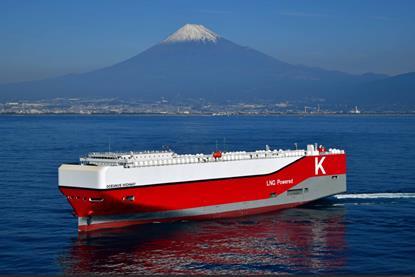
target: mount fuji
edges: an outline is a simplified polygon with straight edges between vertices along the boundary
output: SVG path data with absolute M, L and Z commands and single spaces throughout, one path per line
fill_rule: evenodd
M 157 100 L 161 98 L 182 100 L 203 98 L 211 101 L 258 100 L 292 100 L 316 98 L 323 98 L 334 102 L 348 100 L 348 92 L 357 90 L 364 84 L 389 78 L 385 75 L 377 74 L 355 75 L 337 71 L 324 70 L 320 68 L 289 64 L 250 48 L 241 46 L 224 38 L 201 25 L 186 24 L 161 42 L 133 57 L 111 66 L 82 74 L 75 74 L 36 81 L 0 85 L 0 97 L 4 99 L 40 99 L 62 97 L 100 98 L 113 97 L 128 99 Z

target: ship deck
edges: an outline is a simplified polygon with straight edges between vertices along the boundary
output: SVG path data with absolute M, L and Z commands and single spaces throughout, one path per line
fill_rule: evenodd
M 250 152 L 244 151 L 220 152 L 220 157 L 213 155 L 216 153 L 210 154 L 204 154 L 200 153 L 196 154 L 178 154 L 172 151 L 168 151 L 116 152 L 93 152 L 84 157 L 80 158 L 80 165 L 106 166 L 123 166 L 127 168 L 136 167 L 161 166 L 180 164 L 200 163 L 223 162 L 259 159 L 273 159 L 289 157 L 310 156 L 333 154 L 339 154 L 344 153 L 344 150 L 334 149 L 329 149 L 323 152 L 312 149 L 290 150 L 270 150 L 267 146 L 267 150 L 258 150 Z

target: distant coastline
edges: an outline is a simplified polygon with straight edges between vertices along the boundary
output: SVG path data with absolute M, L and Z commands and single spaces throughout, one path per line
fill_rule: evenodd
M 11 113 L 0 113 L 0 117 L 13 116 L 19 117 L 48 116 L 54 116 L 58 117 L 63 116 L 78 116 L 82 117 L 107 116 L 132 116 L 155 117 L 261 117 L 265 116 L 276 117 L 359 117 L 382 116 L 415 116 L 415 111 L 413 112 L 398 112 L 376 113 L 377 112 L 356 114 L 348 113 L 321 113 L 319 114 L 315 113 L 311 114 L 293 113 L 272 113 L 242 114 L 216 115 L 206 113 L 192 114 L 171 114 L 149 113 L 93 113 L 89 114 L 73 113 L 36 113 L 32 114 L 26 113 L 27 114 Z
M 278 101 L 237 102 L 229 101 L 222 103 L 216 103 L 201 99 L 189 99 L 185 101 L 170 101 L 163 99 L 156 101 L 125 100 L 113 99 L 98 99 L 60 98 L 58 99 L 32 100 L 25 100 L 0 102 L 0 115 L 123 115 L 178 116 L 278 116 L 283 115 L 306 116 L 353 115 L 357 116 L 368 115 L 408 115 L 415 114 L 415 106 L 411 105 L 385 105 L 359 106 L 352 104 L 339 104 L 327 103 L 319 99 L 313 99 L 297 101 Z

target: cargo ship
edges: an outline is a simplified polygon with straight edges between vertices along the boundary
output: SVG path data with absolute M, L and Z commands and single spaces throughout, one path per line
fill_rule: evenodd
M 308 144 L 306 149 L 284 150 L 272 150 L 268 145 L 264 150 L 224 152 L 216 151 L 211 154 L 179 154 L 172 151 L 112 152 L 91 153 L 81 158 L 79 164 L 62 164 L 59 168 L 59 189 L 66 197 L 73 209 L 73 213 L 78 219 L 78 231 L 82 232 L 108 228 L 113 228 L 146 223 L 212 219 L 243 216 L 268 212 L 293 207 L 346 191 L 346 155 L 344 150 Z

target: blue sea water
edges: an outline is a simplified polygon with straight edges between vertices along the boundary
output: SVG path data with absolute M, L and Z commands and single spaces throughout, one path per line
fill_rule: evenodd
M 0 123 L 0 223 L 0 274 L 111 273 L 286 273 L 369 273 L 406 274 L 415 273 L 415 169 L 415 116 L 306 116 L 208 117 L 117 116 L 0 116 Z M 57 168 L 61 163 L 78 161 L 79 156 L 89 152 L 107 150 L 110 142 L 111 150 L 134 150 L 159 149 L 168 144 L 175 152 L 189 153 L 210 152 L 216 149 L 216 141 L 225 150 L 252 150 L 262 148 L 267 144 L 276 148 L 293 148 L 294 141 L 304 148 L 307 143 L 317 142 L 328 147 L 344 148 L 348 154 L 348 194 L 294 209 L 243 218 L 211 221 L 152 224 L 122 229 L 104 231 L 78 236 L 75 218 L 71 214 L 71 208 L 59 191 L 57 185 Z

